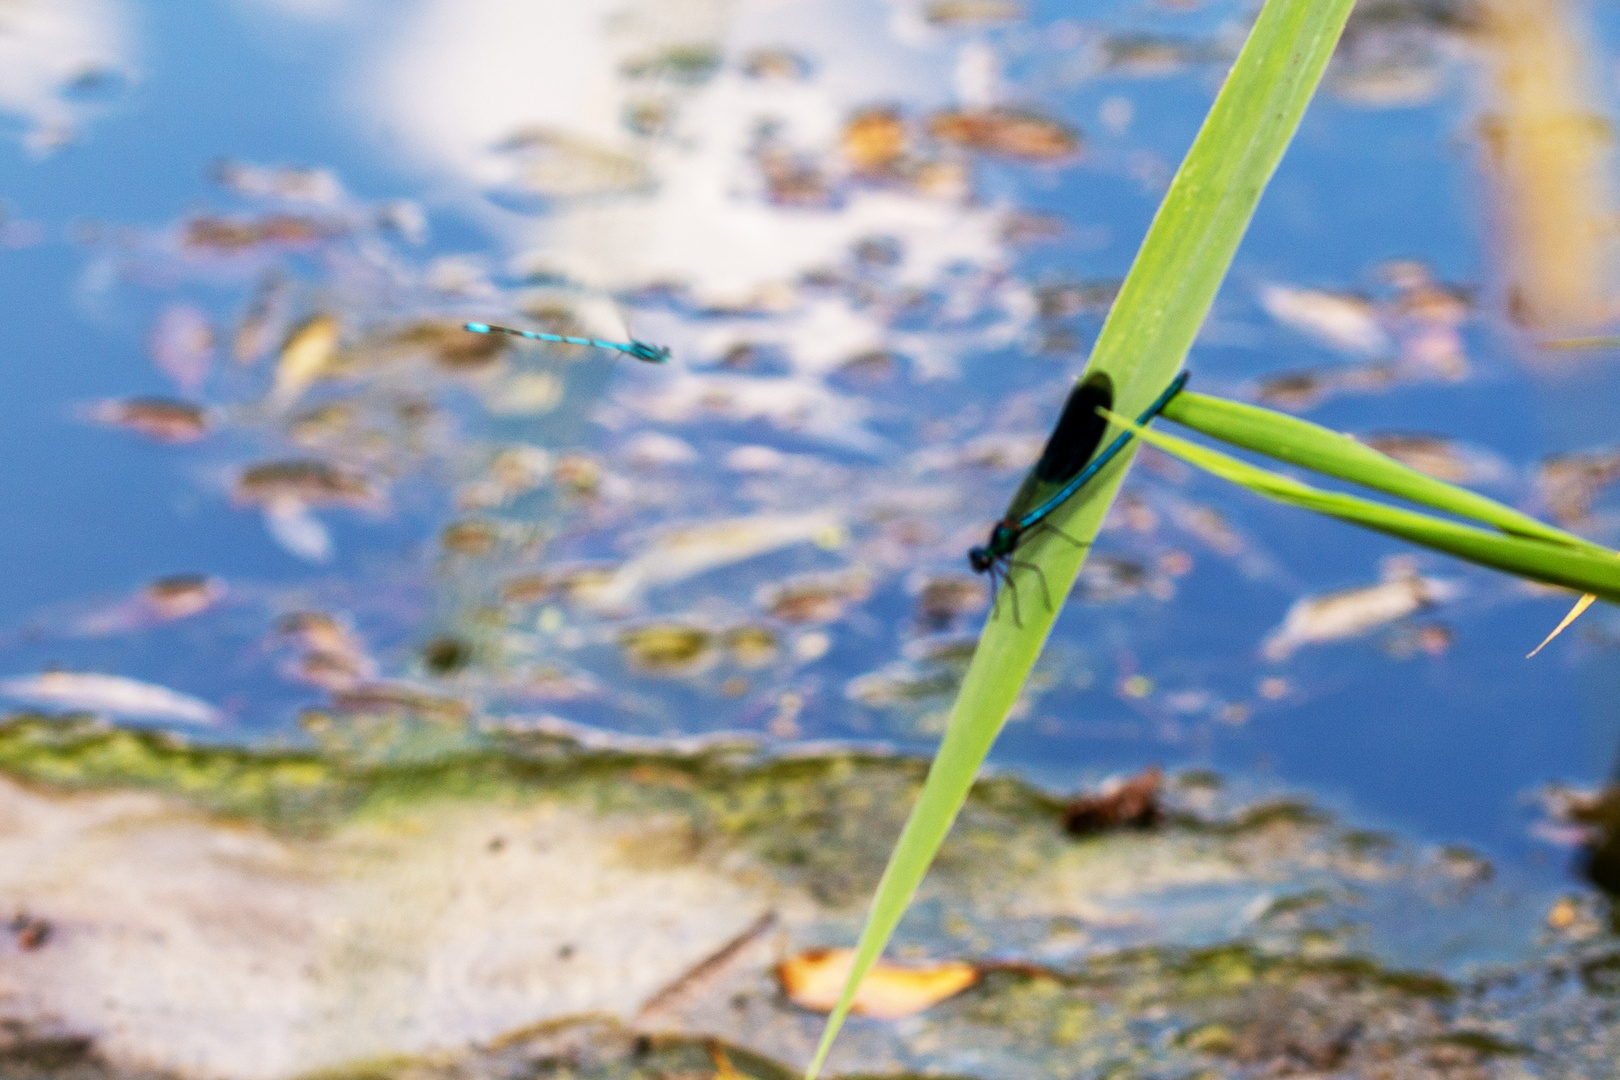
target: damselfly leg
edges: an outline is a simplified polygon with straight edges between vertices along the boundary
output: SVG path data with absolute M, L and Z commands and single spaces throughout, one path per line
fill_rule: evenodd
M 1084 550 L 1091 545 L 1079 540 L 1052 524 L 1047 520 L 1042 520 L 1026 531 L 1026 535 L 1031 535 L 1042 530 L 1048 531 L 1055 534 L 1080 550 Z
M 1010 568 L 1022 569 L 1034 572 L 1037 576 L 1042 587 L 1044 603 L 1048 611 L 1052 610 L 1051 596 L 1044 571 L 1038 564 L 1024 560 L 1009 559 L 1008 564 Z

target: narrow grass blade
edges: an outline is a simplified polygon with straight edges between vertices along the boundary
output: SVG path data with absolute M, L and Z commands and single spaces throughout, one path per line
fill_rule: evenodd
M 1604 553 L 1604 548 L 1485 497 L 1416 471 L 1342 434 L 1271 410 L 1184 391 L 1166 409 L 1163 415 L 1210 437 L 1426 506 L 1490 524 L 1510 534 L 1530 537 Z M 1598 597 L 1586 593 L 1563 620 L 1527 658 L 1533 658 L 1580 616 Z M 1620 339 L 1580 339 L 1587 343 L 1620 345 Z
M 1340 493 L 1324 491 L 1191 442 L 1157 431 L 1141 428 L 1113 414 L 1109 419 L 1135 429 L 1138 437 L 1191 464 L 1276 501 L 1308 509 L 1522 577 L 1593 594 L 1620 604 L 1620 561 L 1563 544 L 1498 533 Z
M 1166 407 L 1163 416 L 1218 440 L 1455 515 L 1491 524 L 1504 532 L 1602 552 L 1608 550 L 1486 497 L 1419 472 L 1349 437 L 1303 420 L 1256 406 L 1184 391 Z
M 1115 387 L 1115 408 L 1135 416 L 1164 390 L 1181 366 L 1233 258 L 1262 193 L 1299 124 L 1353 6 L 1353 0 L 1266 0 L 1246 43 L 1162 203 L 1098 339 L 1087 372 L 1106 372 Z M 1019 549 L 1019 559 L 1039 566 L 1055 602 L 1052 609 L 1028 602 L 1022 626 L 992 613 L 968 670 L 925 785 L 878 885 L 847 985 L 827 1024 L 805 1080 L 815 1080 L 851 1007 L 856 989 L 883 951 L 962 806 L 981 765 L 1032 668 L 1134 455 L 1134 442 L 1086 488 L 1052 514 L 1051 525 L 1078 543 L 1045 535 L 1027 540 Z

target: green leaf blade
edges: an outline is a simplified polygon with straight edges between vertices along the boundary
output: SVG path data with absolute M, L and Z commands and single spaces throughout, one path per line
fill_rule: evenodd
M 1104 325 L 1087 370 L 1105 372 L 1113 382 L 1116 408 L 1134 417 L 1159 395 L 1178 371 L 1207 314 L 1265 188 L 1293 136 L 1337 42 L 1355 0 L 1266 0 L 1252 31 L 1162 203 Z M 968 795 L 978 771 L 1034 665 L 1134 455 L 1134 442 L 1091 485 L 1052 514 L 1051 525 L 1077 542 L 1047 534 L 1032 536 L 1019 546 L 1018 557 L 1041 567 L 1055 604 L 1051 611 L 1038 602 L 1023 603 L 1023 625 L 992 613 L 954 705 L 945 736 L 918 801 L 878 885 L 847 984 L 826 1025 L 805 1080 L 815 1080 L 851 1007 L 859 984 L 879 958 Z
M 1601 547 L 1477 493 L 1437 479 L 1405 465 L 1349 437 L 1313 423 L 1257 406 L 1185 391 L 1167 406 L 1163 415 L 1177 423 L 1224 442 L 1458 516 L 1481 521 L 1512 534 L 1601 551 Z
M 1620 563 L 1588 549 L 1489 531 L 1341 493 L 1324 491 L 1191 442 L 1157 431 L 1136 427 L 1138 437 L 1187 462 L 1266 497 L 1329 516 L 1508 573 L 1575 590 L 1620 603 Z

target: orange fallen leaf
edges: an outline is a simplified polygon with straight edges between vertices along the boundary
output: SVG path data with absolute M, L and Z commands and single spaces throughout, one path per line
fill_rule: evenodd
M 918 1013 L 974 984 L 980 972 L 970 963 L 954 961 L 904 965 L 879 960 L 862 982 L 854 999 L 853 1012 L 882 1019 L 897 1019 Z M 830 1012 L 837 1003 L 853 965 L 854 949 L 812 950 L 786 960 L 777 966 L 777 975 L 785 993 L 798 1006 L 824 1013 Z

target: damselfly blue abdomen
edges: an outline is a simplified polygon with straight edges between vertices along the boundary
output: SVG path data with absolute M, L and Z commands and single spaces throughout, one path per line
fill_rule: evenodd
M 637 340 L 624 343 L 589 338 L 530 331 L 498 325 L 474 322 L 463 324 L 466 330 L 480 334 L 501 333 L 537 341 L 578 345 L 614 350 L 649 363 L 663 363 L 669 359 L 672 350 L 666 346 L 657 346 Z

